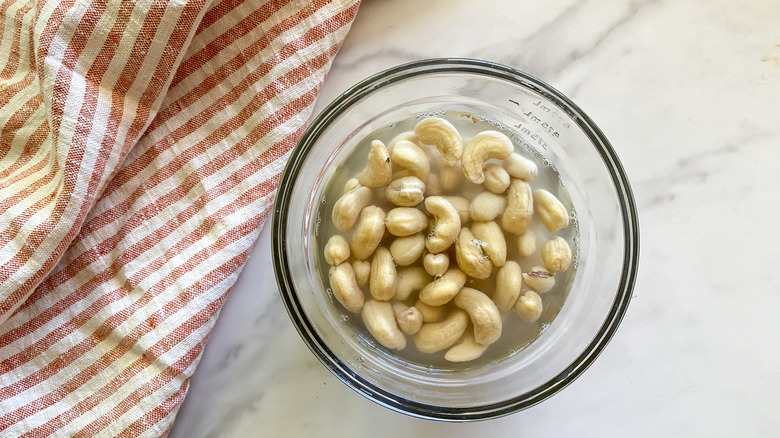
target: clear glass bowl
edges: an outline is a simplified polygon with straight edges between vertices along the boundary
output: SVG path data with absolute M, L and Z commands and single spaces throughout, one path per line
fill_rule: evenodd
M 308 347 L 331 372 L 354 390 L 380 405 L 416 417 L 453 421 L 468 421 L 502 416 L 539 403 L 567 386 L 594 361 L 614 334 L 630 302 L 638 264 L 639 235 L 636 209 L 629 183 L 616 154 L 598 127 L 569 99 L 542 81 L 510 68 L 489 62 L 465 59 L 431 59 L 398 66 L 365 79 L 335 100 L 314 120 L 292 152 L 278 189 L 272 225 L 274 266 L 281 295 L 293 323 Z M 327 279 L 319 265 L 320 251 L 314 240 L 322 221 L 330 220 L 329 212 L 320 215 L 324 188 L 337 166 L 358 142 L 376 129 L 409 117 L 443 110 L 468 112 L 485 116 L 518 132 L 522 138 L 555 166 L 576 210 L 579 229 L 577 268 L 567 299 L 557 316 L 536 340 L 516 354 L 478 366 L 454 368 L 421 366 L 406 362 L 370 341 L 344 317 L 344 311 L 327 296 Z

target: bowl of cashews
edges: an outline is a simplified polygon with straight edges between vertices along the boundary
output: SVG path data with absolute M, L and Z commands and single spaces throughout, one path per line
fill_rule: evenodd
M 637 211 L 626 174 L 605 136 L 587 115 L 566 96 L 540 80 L 504 65 L 473 59 L 430 59 L 398 66 L 369 77 L 343 93 L 317 116 L 292 152 L 279 186 L 272 224 L 274 267 L 282 299 L 301 338 L 325 367 L 356 392 L 385 407 L 415 417 L 448 421 L 469 421 L 499 417 L 533 406 L 565 388 L 597 358 L 617 329 L 630 300 L 638 266 L 639 237 Z

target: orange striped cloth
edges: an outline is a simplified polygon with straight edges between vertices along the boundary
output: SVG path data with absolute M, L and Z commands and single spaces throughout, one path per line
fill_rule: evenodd
M 289 152 L 302 133 L 329 66 L 356 15 L 359 0 L 136 0 L 0 0 L 0 319 L 0 436 L 163 436 L 169 430 L 218 313 L 270 211 L 279 178 Z

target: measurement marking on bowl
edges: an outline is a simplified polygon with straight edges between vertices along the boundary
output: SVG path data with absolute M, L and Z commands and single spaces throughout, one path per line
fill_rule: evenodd
M 549 114 L 558 120 L 558 122 L 562 124 L 562 126 L 568 129 L 572 126 L 563 116 L 561 116 L 558 112 L 554 110 L 554 107 L 548 106 L 541 101 L 542 100 L 538 100 L 531 105 L 536 107 L 540 110 L 544 112 Z M 523 115 L 529 116 L 531 115 L 531 111 L 522 106 L 519 102 L 508 98 L 508 101 L 520 107 L 524 111 L 528 111 Z M 539 119 L 540 122 L 544 120 Z

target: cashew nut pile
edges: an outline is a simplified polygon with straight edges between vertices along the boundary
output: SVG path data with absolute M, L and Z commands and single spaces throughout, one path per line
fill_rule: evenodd
M 455 127 L 444 118 L 430 117 L 421 120 L 412 132 L 404 132 L 386 145 L 380 140 L 372 140 L 364 169 L 345 184 L 344 192 L 332 208 L 332 222 L 340 234 L 333 234 L 324 246 L 324 259 L 329 265 L 329 282 L 333 297 L 349 312 L 359 313 L 368 332 L 386 349 L 404 350 L 409 340 L 422 353 L 444 352 L 444 359 L 453 362 L 473 361 L 502 336 L 504 321 L 514 312 L 521 321 L 535 322 L 543 312 L 543 295 L 555 287 L 555 274 L 569 269 L 573 254 L 567 241 L 554 233 L 569 226 L 569 211 L 555 195 L 541 188 L 533 190 L 530 184 L 539 173 L 535 162 L 516 153 L 511 139 L 499 131 L 487 130 L 465 140 Z M 548 237 L 529 229 L 535 217 L 550 232 Z M 521 264 L 527 265 L 538 259 L 540 264 L 522 272 Z

